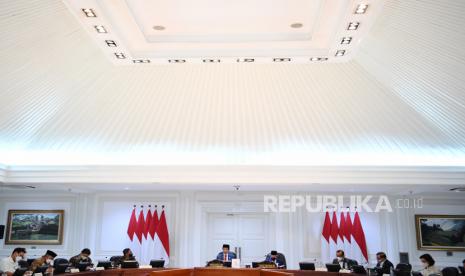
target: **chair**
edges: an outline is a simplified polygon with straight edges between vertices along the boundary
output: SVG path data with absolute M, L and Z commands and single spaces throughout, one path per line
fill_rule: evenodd
M 441 270 L 443 276 L 458 276 L 459 274 L 459 270 L 455 267 L 446 267 L 442 269 L 442 272 Z
M 29 266 L 28 262 L 25 260 L 22 260 L 18 261 L 18 264 L 19 268 L 28 268 Z
M 310 262 L 300 262 L 299 265 L 300 270 L 315 270 L 315 264 Z
M 411 276 L 411 271 L 400 270 L 398 269 L 394 269 L 393 272 L 394 275 L 397 276 Z
M 395 269 L 396 270 L 408 272 L 411 272 L 412 270 L 412 268 L 411 264 L 403 263 L 398 263 Z
M 214 260 L 208 261 L 206 265 L 206 267 L 223 267 L 223 262 L 219 260 L 215 259 Z
M 458 268 L 461 274 L 461 275 L 465 275 L 465 267 L 463 266 L 459 266 Z
M 342 267 L 338 264 L 327 263 L 326 266 L 328 272 L 339 272 L 341 268 Z
M 60 274 L 65 273 L 66 269 L 70 266 L 70 264 L 67 259 L 62 258 L 58 258 L 54 260 L 54 274 Z
M 252 267 L 255 268 L 263 268 L 268 269 L 277 268 L 276 264 L 273 262 L 265 261 L 261 261 L 263 262 L 252 262 Z
M 152 260 L 151 259 L 150 264 L 152 267 L 153 268 L 160 268 L 164 267 L 165 261 L 163 260 Z
M 117 263 L 121 260 L 122 256 L 111 256 L 109 261 L 112 262 Z
M 351 269 L 352 269 L 353 273 L 358 274 L 367 274 L 367 272 L 363 266 L 361 265 L 353 265 Z
M 60 265 L 66 264 L 69 265 L 69 261 L 67 259 L 61 258 L 55 258 L 53 264 L 54 264 L 54 268 L 56 268 Z

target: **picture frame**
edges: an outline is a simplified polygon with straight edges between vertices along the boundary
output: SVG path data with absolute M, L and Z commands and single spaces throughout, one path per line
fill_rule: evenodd
M 63 241 L 64 215 L 64 210 L 8 210 L 8 217 L 7 222 L 5 244 L 42 245 L 61 245 Z
M 417 245 L 418 250 L 427 250 L 450 251 L 465 251 L 465 215 L 423 215 L 419 214 L 415 216 L 415 222 Z

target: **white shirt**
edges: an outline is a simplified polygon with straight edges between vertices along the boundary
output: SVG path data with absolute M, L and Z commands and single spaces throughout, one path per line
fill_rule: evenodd
M 17 268 L 18 268 L 18 264 L 13 260 L 11 256 L 4 258 L 0 261 L 0 271 L 14 273 Z

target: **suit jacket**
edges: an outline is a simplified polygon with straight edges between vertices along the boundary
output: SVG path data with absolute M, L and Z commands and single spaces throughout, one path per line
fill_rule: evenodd
M 70 257 L 69 263 L 74 267 L 78 267 L 79 263 L 83 262 L 87 262 L 92 263 L 92 261 L 90 257 L 87 257 L 89 258 L 83 260 L 82 258 L 81 260 L 81 256 L 80 254 L 75 256 L 74 255 L 71 259 Z
M 286 269 L 287 267 L 286 260 L 284 254 L 280 253 L 278 253 L 274 262 L 271 258 L 271 254 L 267 254 L 265 261 L 269 262 L 273 262 L 276 263 L 277 267 L 280 268 Z
M 347 269 L 351 269 L 353 265 L 358 265 L 358 262 L 355 260 L 350 259 L 346 258 L 343 258 L 341 262 L 343 263 L 343 267 L 340 268 Z M 340 264 L 339 260 L 336 258 L 334 259 L 333 260 L 333 264 Z
M 384 274 L 390 274 L 391 268 L 393 268 L 393 264 L 388 260 L 386 259 L 381 266 L 381 262 L 378 262 L 375 268 L 377 272 L 378 275 L 381 276 Z
M 233 252 L 229 251 L 227 255 L 227 260 L 230 261 L 231 261 L 231 260 L 236 258 L 236 254 Z M 225 253 L 222 252 L 218 253 L 218 254 L 216 258 L 217 260 L 224 261 L 224 254 Z

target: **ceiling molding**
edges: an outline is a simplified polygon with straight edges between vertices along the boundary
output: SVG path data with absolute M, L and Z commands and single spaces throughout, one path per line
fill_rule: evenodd
M 159 183 L 165 185 L 180 183 L 196 185 L 194 183 L 215 184 L 234 184 L 243 183 L 268 185 L 297 184 L 379 184 L 395 185 L 401 184 L 464 185 L 465 167 L 296 167 L 274 166 L 70 166 L 42 167 L 38 166 L 28 167 L 18 167 L 10 167 L 5 182 L 10 183 L 140 183 Z

